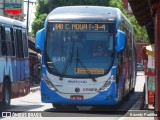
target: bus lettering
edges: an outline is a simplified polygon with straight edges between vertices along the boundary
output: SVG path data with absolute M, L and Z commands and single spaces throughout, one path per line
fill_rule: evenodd
M 53 30 L 76 30 L 91 31 L 105 31 L 109 30 L 105 28 L 108 26 L 105 24 L 98 23 L 96 24 L 86 24 L 78 23 L 80 24 L 74 23 L 60 23 L 62 24 L 58 23 L 54 25 L 53 26 Z
M 105 32 L 105 24 L 104 24 L 100 27 L 98 27 L 104 30 Z
M 98 24 L 95 24 L 95 28 L 93 29 L 98 30 L 99 28 Z
M 87 28 L 87 24 L 72 24 L 72 30 L 87 30 L 88 26 Z
M 76 24 L 72 24 L 72 30 L 77 30 L 77 25 Z
M 66 30 L 70 30 L 69 25 L 70 24 L 66 24 L 65 26 Z
M 58 30 L 62 30 L 63 28 L 63 24 L 56 24 L 55 26 L 56 28 L 54 29 Z

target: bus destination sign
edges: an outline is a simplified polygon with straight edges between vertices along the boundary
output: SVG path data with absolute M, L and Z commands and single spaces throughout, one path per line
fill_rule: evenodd
M 103 23 L 95 23 L 97 24 L 91 23 L 85 23 L 87 24 L 83 23 L 57 23 L 53 24 L 53 31 L 56 30 L 73 30 L 80 31 L 78 30 L 85 31 L 108 31 L 108 25 L 107 25 Z

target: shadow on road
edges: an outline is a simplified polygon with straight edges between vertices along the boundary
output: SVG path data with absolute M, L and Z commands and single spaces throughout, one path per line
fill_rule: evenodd
M 7 108 L 3 107 L 0 107 L 0 110 L 1 112 L 6 111 L 14 111 L 12 112 L 17 111 L 28 111 L 34 109 L 40 108 L 44 106 L 42 105 L 11 105 L 11 106 Z

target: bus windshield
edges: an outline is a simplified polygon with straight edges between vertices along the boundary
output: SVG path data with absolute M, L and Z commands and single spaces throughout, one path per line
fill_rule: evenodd
M 71 77 L 80 78 L 90 78 L 90 75 L 94 76 L 92 77 L 97 77 L 102 76 L 108 73 L 111 68 L 113 64 L 114 58 L 114 44 L 115 34 L 114 29 L 110 27 L 110 23 L 106 24 L 102 23 L 95 24 L 91 23 L 83 24 L 76 24 L 70 23 L 62 24 L 58 24 L 51 22 L 48 23 L 47 32 L 47 36 L 45 50 L 45 63 L 48 70 L 49 71 L 53 74 L 59 76 Z

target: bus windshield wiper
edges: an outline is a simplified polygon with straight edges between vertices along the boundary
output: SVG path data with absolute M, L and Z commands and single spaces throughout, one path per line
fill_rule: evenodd
M 47 65 L 50 71 L 51 70 L 53 72 L 58 73 L 56 74 L 60 74 L 60 73 L 56 67 L 54 66 L 53 61 L 52 63 L 47 53 L 46 55 L 47 61 Z
M 77 71 L 78 63 L 80 63 L 82 67 L 86 70 L 87 74 L 92 78 L 93 82 L 97 82 L 97 81 L 92 75 L 90 72 L 90 70 L 89 72 L 87 68 L 82 61 L 80 59 L 78 55 L 78 49 L 77 47 L 76 56 L 76 73 Z
M 72 49 L 66 62 L 65 63 L 62 73 L 60 76 L 59 80 L 63 80 L 64 75 L 66 72 L 68 68 L 69 63 L 71 65 L 73 57 L 74 46 L 74 42 L 73 40 Z
M 60 74 L 60 73 L 56 67 L 54 66 L 53 62 L 47 62 L 48 65 L 47 65 L 51 71 L 53 71 L 58 74 Z

